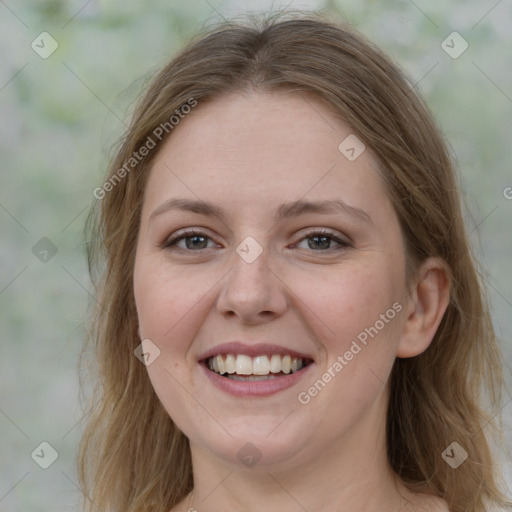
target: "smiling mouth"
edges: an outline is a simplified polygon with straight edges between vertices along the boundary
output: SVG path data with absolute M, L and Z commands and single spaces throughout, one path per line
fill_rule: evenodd
M 231 380 L 248 381 L 268 380 L 282 377 L 299 371 L 312 362 L 313 360 L 293 357 L 289 355 L 284 355 L 274 354 L 270 356 L 262 355 L 256 357 L 252 357 L 242 354 L 220 354 L 204 360 L 208 369 L 215 373 Z

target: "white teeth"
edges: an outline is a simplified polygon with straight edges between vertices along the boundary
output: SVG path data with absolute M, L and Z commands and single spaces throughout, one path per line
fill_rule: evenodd
M 257 375 L 268 375 L 270 372 L 270 363 L 268 357 L 265 355 L 256 357 L 252 361 L 252 374 Z
M 277 354 L 273 354 L 271 358 L 270 363 L 270 372 L 275 373 L 279 373 L 281 370 L 281 356 Z
M 253 366 L 251 357 L 245 355 L 239 354 L 236 359 L 236 373 L 239 375 L 251 375 L 253 371 Z
M 279 378 L 279 376 L 275 375 L 258 376 L 254 375 L 246 376 L 239 376 L 235 374 L 231 375 L 227 377 L 232 380 L 245 381 L 245 382 L 250 381 L 270 380 Z
M 277 376 L 272 374 L 287 374 L 296 372 L 305 366 L 305 360 L 288 355 L 282 356 L 274 353 L 272 356 L 262 355 L 253 358 L 243 354 L 236 355 L 232 354 L 224 355 L 220 354 L 208 359 L 207 364 L 210 369 L 219 374 L 234 374 L 242 376 L 241 381 L 249 378 L 245 376 Z
M 221 355 L 218 355 L 212 359 L 214 359 L 217 361 L 218 371 L 222 374 L 227 372 L 226 363 L 222 357 Z
M 229 353 L 226 357 L 225 362 L 225 373 L 228 372 L 226 373 L 232 374 L 236 372 L 236 359 L 234 355 L 230 354 Z M 221 358 L 223 356 L 219 355 L 216 357 Z
M 282 371 L 287 374 L 290 373 L 291 369 L 291 357 L 288 355 L 287 355 L 282 358 L 281 367 L 282 365 Z

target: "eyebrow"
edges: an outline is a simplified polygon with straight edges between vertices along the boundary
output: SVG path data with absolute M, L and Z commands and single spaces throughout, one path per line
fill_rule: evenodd
M 275 213 L 275 220 L 279 221 L 309 213 L 317 213 L 330 214 L 341 213 L 349 215 L 363 222 L 373 225 L 373 221 L 365 211 L 351 206 L 339 199 L 335 200 L 329 200 L 313 201 L 299 200 L 281 204 Z M 215 204 L 203 201 L 180 198 L 171 198 L 160 205 L 150 214 L 149 222 L 155 217 L 165 212 L 176 210 L 186 211 L 212 217 L 216 217 L 224 221 L 226 219 L 226 215 L 223 209 Z

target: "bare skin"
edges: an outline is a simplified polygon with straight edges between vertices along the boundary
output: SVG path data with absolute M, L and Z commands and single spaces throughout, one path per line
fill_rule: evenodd
M 403 241 L 399 222 L 379 176 L 377 163 L 368 148 L 352 162 L 337 148 L 352 131 L 315 98 L 293 94 L 251 93 L 225 96 L 199 106 L 174 131 L 154 161 L 145 194 L 136 257 L 134 287 L 141 339 L 151 339 L 161 354 L 147 369 L 154 389 L 172 419 L 190 440 L 195 488 L 191 505 L 185 499 L 171 511 L 180 512 L 194 508 L 199 512 L 251 511 L 310 512 L 421 512 L 448 511 L 445 501 L 425 494 L 411 494 L 397 478 L 387 462 L 385 422 L 389 393 L 388 379 L 396 357 L 414 357 L 428 348 L 449 302 L 449 282 L 442 262 L 432 258 L 425 260 L 412 287 L 406 286 Z M 251 344 L 263 340 L 310 355 L 314 362 L 308 374 L 291 387 L 266 397 L 238 397 L 221 390 L 211 383 L 197 357 L 210 348 L 233 339 Z M 342 200 L 350 207 L 335 213 L 309 212 L 275 221 L 274 213 L 281 204 L 301 200 Z M 209 201 L 225 211 L 222 219 L 188 211 L 169 210 L 150 216 L 156 209 L 171 198 Z M 248 236 L 257 241 L 263 252 L 249 264 L 235 250 Z M 262 458 L 252 467 L 245 467 L 236 454 L 250 441 Z M 189 228 L 201 233 L 198 249 L 184 239 L 164 248 L 165 242 Z M 380 327 L 355 356 L 347 355 L 359 335 L 371 326 Z M 307 391 L 328 373 L 332 376 L 320 393 Z M 332 234 L 318 246 L 318 228 Z M 340 356 L 346 362 L 334 371 Z M 188 235 L 191 242 L 199 235 Z
M 415 494 L 402 487 L 401 492 L 402 497 L 401 502 L 403 503 L 390 512 L 449 512 L 449 509 L 445 501 L 437 497 L 423 493 L 424 494 Z M 193 496 L 187 495 L 179 504 L 172 508 L 170 512 L 198 512 L 202 510 L 206 512 L 205 506 L 197 505 L 193 500 Z M 298 506 L 297 511 L 302 510 Z

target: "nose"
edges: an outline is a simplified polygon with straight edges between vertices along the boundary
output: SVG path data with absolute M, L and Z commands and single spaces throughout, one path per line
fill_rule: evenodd
M 287 307 L 287 289 L 282 275 L 279 275 L 279 270 L 270 267 L 269 251 L 265 249 L 254 259 L 242 257 L 238 253 L 234 253 L 232 268 L 225 277 L 217 302 L 217 310 L 227 317 L 237 317 L 243 324 L 256 324 L 270 321 L 283 314 Z

